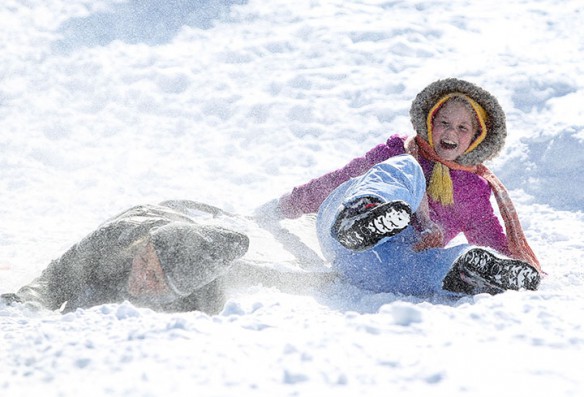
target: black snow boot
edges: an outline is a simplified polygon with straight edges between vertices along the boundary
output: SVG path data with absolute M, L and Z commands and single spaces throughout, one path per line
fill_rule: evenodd
M 496 294 L 508 290 L 518 290 L 523 289 L 536 290 L 540 282 L 540 274 L 535 268 L 523 261 L 499 257 L 486 249 L 478 248 L 473 248 L 457 258 L 449 272 L 443 280 L 443 288 L 450 291 L 470 294 L 485 293 Z
M 402 201 L 395 201 L 384 203 L 378 199 L 373 197 L 364 197 L 356 200 L 347 205 L 339 214 L 331 230 L 333 237 L 339 241 L 346 248 L 357 251 L 369 248 L 384 238 L 395 235 L 402 231 L 409 225 L 411 218 L 411 210 L 408 204 Z

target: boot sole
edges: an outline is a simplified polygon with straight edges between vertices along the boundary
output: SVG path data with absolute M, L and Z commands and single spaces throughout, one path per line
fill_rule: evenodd
M 511 259 L 499 258 L 487 250 L 479 249 L 473 249 L 463 255 L 459 262 L 459 267 L 463 280 L 476 287 L 486 287 L 491 289 L 495 292 L 502 292 L 505 290 L 518 290 L 522 289 L 531 290 L 536 290 L 540 282 L 540 276 L 538 271 L 530 265 L 524 262 Z
M 342 228 L 342 222 L 352 221 L 352 225 L 343 232 L 338 232 L 336 238 L 344 247 L 354 251 L 360 251 L 365 250 L 378 243 L 381 239 L 393 236 L 404 230 L 409 224 L 411 220 L 411 209 L 404 201 L 394 201 L 382 204 L 364 214 L 358 215 L 347 220 L 343 220 L 340 225 L 335 224 L 334 229 L 338 230 Z M 405 223 L 405 226 L 399 226 Z

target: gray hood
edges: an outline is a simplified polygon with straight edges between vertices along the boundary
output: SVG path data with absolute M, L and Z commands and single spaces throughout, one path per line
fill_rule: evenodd
M 487 113 L 488 119 L 486 120 L 487 134 L 484 140 L 472 151 L 457 158 L 456 162 L 466 166 L 479 164 L 496 156 L 504 146 L 506 135 L 506 120 L 504 112 L 496 98 L 485 90 L 469 82 L 453 78 L 434 81 L 418 94 L 412 103 L 410 111 L 410 119 L 417 134 L 428 142 L 428 133 L 426 125 L 426 120 L 429 110 L 445 95 L 451 93 L 458 92 L 468 96 L 481 105 Z
M 229 270 L 232 261 L 241 257 L 248 251 L 249 240 L 246 235 L 214 225 L 201 225 L 183 222 L 173 222 L 151 231 L 151 237 L 168 285 L 177 296 L 187 296 L 211 282 Z

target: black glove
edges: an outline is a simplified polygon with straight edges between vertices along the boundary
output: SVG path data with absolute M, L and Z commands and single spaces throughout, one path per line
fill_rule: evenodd
M 14 293 L 6 293 L 0 295 L 0 303 L 3 303 L 7 305 L 10 305 L 14 303 L 22 303 L 22 301 L 18 295 Z

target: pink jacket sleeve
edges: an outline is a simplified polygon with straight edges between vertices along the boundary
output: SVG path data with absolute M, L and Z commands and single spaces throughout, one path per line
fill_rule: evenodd
M 404 144 L 405 137 L 394 135 L 389 138 L 385 144 L 380 144 L 369 151 L 362 157 L 357 157 L 341 168 L 314 179 L 307 183 L 294 188 L 291 193 L 286 194 L 279 199 L 279 204 L 280 210 L 284 217 L 289 218 L 297 218 L 304 214 L 317 212 L 319 207 L 329 194 L 336 188 L 351 178 L 362 175 L 374 165 L 394 156 L 405 153 Z

